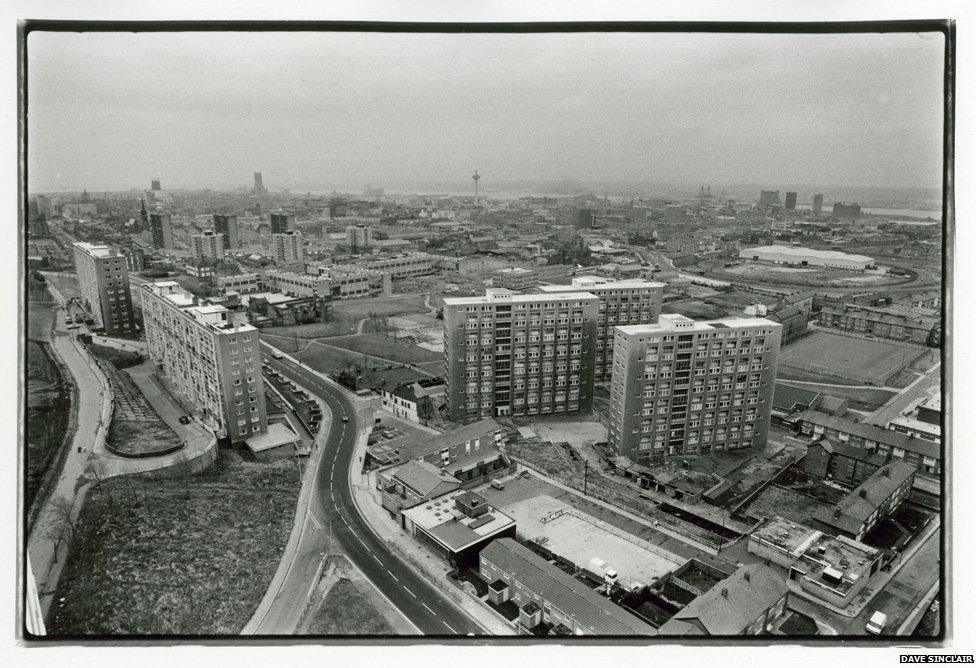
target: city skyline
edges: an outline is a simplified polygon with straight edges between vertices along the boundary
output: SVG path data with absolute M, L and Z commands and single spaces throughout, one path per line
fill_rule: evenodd
M 942 159 L 942 40 L 939 34 L 762 35 L 685 33 L 535 34 L 511 35 L 234 33 L 70 34 L 33 32 L 29 37 L 28 186 L 31 191 L 127 189 L 163 173 L 170 188 L 235 188 L 247 184 L 258 165 L 273 188 L 312 189 L 339 182 L 464 181 L 476 166 L 488 181 L 548 180 L 567 181 L 854 183 L 865 187 L 938 188 Z M 190 81 L 182 76 L 191 65 L 196 73 Z

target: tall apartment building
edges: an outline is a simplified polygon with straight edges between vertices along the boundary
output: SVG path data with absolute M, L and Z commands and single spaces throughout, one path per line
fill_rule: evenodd
M 302 236 L 301 232 L 294 230 L 289 230 L 283 232 L 272 234 L 272 256 L 277 264 L 292 264 L 304 261 L 304 249 L 302 243 Z
M 225 243 L 223 234 L 208 230 L 200 234 L 193 235 L 192 239 L 193 241 L 194 257 L 198 259 L 208 258 L 211 259 L 220 259 L 224 257 L 224 253 Z
M 126 256 L 109 247 L 82 242 L 73 243 L 76 270 L 80 295 L 85 307 L 93 317 L 96 327 L 104 328 L 106 335 L 123 334 L 130 335 L 136 333 L 128 274 L 128 264 Z
M 269 216 L 271 230 L 272 234 L 282 233 L 294 229 L 295 215 L 288 213 L 279 212 L 277 213 L 271 213 Z
M 223 235 L 224 249 L 227 250 L 240 248 L 240 235 L 239 230 L 238 217 L 234 215 L 222 214 L 213 214 L 213 227 L 215 232 Z
M 173 233 L 171 215 L 155 212 L 150 214 L 150 225 L 153 241 L 153 245 L 157 248 L 173 248 Z
M 627 457 L 639 463 L 663 456 L 696 454 L 764 446 L 767 438 L 782 325 L 763 318 L 730 318 L 707 321 L 695 321 L 680 315 L 662 314 L 657 324 L 618 326 L 615 333 L 609 417 L 609 446 L 613 455 Z
M 547 414 L 591 410 L 593 395 L 593 376 L 598 298 L 585 291 L 550 294 L 514 294 L 509 290 L 492 288 L 482 297 L 444 298 L 445 352 L 449 414 L 452 420 L 465 421 L 493 416 Z
M 362 225 L 352 225 L 346 227 L 346 243 L 351 253 L 361 253 L 366 251 L 372 246 L 373 240 L 373 230 L 371 227 Z
M 613 366 L 613 344 L 615 327 L 619 325 L 644 324 L 656 323 L 662 307 L 664 284 L 636 279 L 614 280 L 598 276 L 582 276 L 573 278 L 571 285 L 546 285 L 538 287 L 540 291 L 547 294 L 575 291 L 586 291 L 600 298 L 597 320 L 594 382 L 609 382 Z
M 791 191 L 787 191 L 785 197 L 785 209 L 792 210 L 796 208 L 797 198 L 797 192 Z
M 813 201 L 813 209 L 812 209 L 814 213 L 821 213 L 823 209 L 824 194 L 815 194 Z
M 167 378 L 192 404 L 201 408 L 205 416 L 217 423 L 219 436 L 238 442 L 267 431 L 267 422 L 258 334 L 252 325 L 235 321 L 231 312 L 221 305 L 202 305 L 173 280 L 140 285 L 145 333 L 149 356 Z

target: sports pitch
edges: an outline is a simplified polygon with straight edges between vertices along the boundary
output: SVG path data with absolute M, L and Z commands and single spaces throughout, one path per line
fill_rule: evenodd
M 785 347 L 780 351 L 778 363 L 781 371 L 796 370 L 820 376 L 826 381 L 833 379 L 850 381 L 854 384 L 886 385 L 890 377 L 926 353 L 927 349 L 894 344 L 880 340 L 865 339 L 822 331 L 817 331 Z

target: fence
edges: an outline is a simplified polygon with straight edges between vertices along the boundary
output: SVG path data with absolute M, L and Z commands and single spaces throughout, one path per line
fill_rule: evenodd
M 714 534 L 704 535 L 690 531 L 679 524 L 680 521 L 663 512 L 661 516 L 651 516 L 639 509 L 634 498 L 614 491 L 601 482 L 602 478 L 599 474 L 594 474 L 587 479 L 586 489 L 572 481 L 560 479 L 560 483 L 586 495 L 623 509 L 639 518 L 646 523 L 656 526 L 665 525 L 668 530 L 680 534 L 695 543 L 702 544 L 717 552 L 730 541 L 715 540 Z M 550 478 L 550 475 L 533 464 L 516 456 L 508 455 L 513 460 L 545 478 Z

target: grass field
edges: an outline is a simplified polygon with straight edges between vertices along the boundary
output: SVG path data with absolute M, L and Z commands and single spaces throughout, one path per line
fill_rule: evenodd
M 390 626 L 368 598 L 363 595 L 349 579 L 341 578 L 330 588 L 317 611 L 307 633 L 314 635 L 391 635 L 395 630 Z
M 26 429 L 26 450 L 27 478 L 25 499 L 26 505 L 30 509 L 43 480 L 62 443 L 68 423 L 70 410 L 70 400 L 60 397 L 56 387 L 61 380 L 58 370 L 40 343 L 27 340 L 27 377 L 28 403 Z
M 204 473 L 183 479 L 153 480 L 130 477 L 114 478 L 92 490 L 83 509 L 48 620 L 49 634 L 238 634 L 253 613 L 274 575 L 293 523 L 299 487 L 292 463 L 261 464 L 245 462 L 233 451 L 222 451 L 216 464 Z
M 382 334 L 374 333 L 348 337 L 338 337 L 328 340 L 327 344 L 357 352 L 378 356 L 398 362 L 418 364 L 432 362 L 443 362 L 444 358 L 443 353 L 436 353 L 402 340 L 398 341 Z
M 787 377 L 791 370 L 808 373 L 827 382 L 836 379 L 854 384 L 885 385 L 889 378 L 928 352 L 924 349 L 890 344 L 882 341 L 858 338 L 822 331 L 817 331 L 781 349 L 778 362 L 783 376 Z

